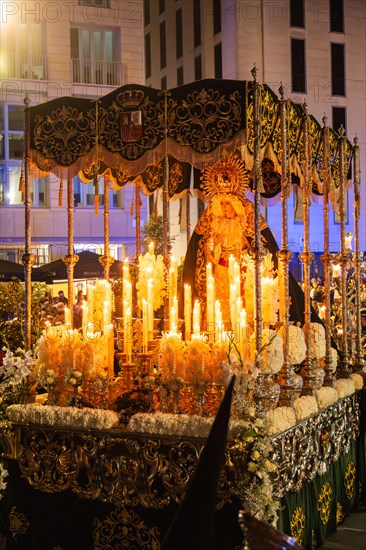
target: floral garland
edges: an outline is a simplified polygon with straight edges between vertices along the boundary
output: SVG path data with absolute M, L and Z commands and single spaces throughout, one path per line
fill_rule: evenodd
M 346 378 L 348 379 L 339 379 L 335 381 L 335 388 L 337 392 L 340 399 L 346 397 L 355 393 L 355 386 L 354 381 L 350 378 Z
M 294 400 L 294 407 L 297 420 L 300 421 L 318 412 L 318 405 L 315 396 L 302 396 Z
M 323 409 L 334 403 L 338 400 L 338 393 L 336 389 L 332 387 L 323 387 L 317 390 L 316 391 L 316 397 L 318 405 L 320 409 Z
M 352 381 L 353 381 L 355 386 L 355 390 L 357 391 L 363 388 L 364 384 L 364 379 L 361 374 L 356 373 L 352 373 L 350 377 Z
M 295 410 L 291 407 L 282 406 L 275 409 L 269 410 L 267 414 L 268 432 L 269 435 L 274 435 L 282 432 L 295 426 L 296 422 L 296 417 Z
M 69 426 L 75 428 L 102 429 L 110 429 L 119 425 L 119 415 L 114 411 L 88 408 L 82 409 L 71 407 L 50 406 L 37 404 L 32 404 L 22 405 L 14 404 L 7 407 L 7 415 L 10 421 L 22 424 L 27 424 L 29 423 L 43 425 L 58 425 Z

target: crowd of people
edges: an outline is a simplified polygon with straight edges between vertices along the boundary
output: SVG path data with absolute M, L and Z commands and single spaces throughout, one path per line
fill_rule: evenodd
M 46 293 L 42 308 L 45 312 L 48 322 L 55 325 L 64 324 L 65 320 L 65 308 L 69 306 L 69 300 L 65 295 L 63 290 L 60 290 L 57 296 L 52 297 L 51 291 Z M 80 288 L 77 293 L 75 301 L 73 305 L 73 322 L 74 328 L 81 328 L 82 324 L 82 303 L 87 299 Z

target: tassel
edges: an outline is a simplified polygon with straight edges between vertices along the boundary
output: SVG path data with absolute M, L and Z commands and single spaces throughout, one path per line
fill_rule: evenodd
M 64 180 L 60 179 L 59 187 L 59 191 L 58 202 L 59 207 L 62 207 L 63 197 L 63 181 Z
M 134 200 L 133 198 L 130 205 L 130 209 L 129 212 L 130 216 L 133 216 L 134 210 Z
M 95 210 L 95 214 L 98 215 L 99 213 L 99 180 L 98 176 L 97 167 L 94 172 L 93 181 L 94 186 L 95 190 L 94 203 Z
M 158 197 L 158 190 L 156 193 L 154 204 L 153 214 L 154 216 L 154 223 L 157 223 L 158 213 L 158 203 L 157 205 Z
M 22 202 L 24 201 L 25 183 L 25 179 L 23 167 L 22 166 L 21 173 L 19 183 L 19 190 L 21 193 L 21 198 Z

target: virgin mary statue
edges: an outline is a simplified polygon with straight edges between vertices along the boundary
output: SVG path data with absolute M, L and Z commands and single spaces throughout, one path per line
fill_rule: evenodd
M 246 268 L 244 259 L 254 243 L 254 204 L 245 196 L 245 190 L 249 185 L 249 172 L 242 161 L 233 156 L 219 161 L 210 167 L 205 169 L 201 178 L 202 182 L 201 187 L 208 201 L 208 205 L 198 222 L 191 237 L 187 250 L 184 264 L 182 282 L 191 285 L 193 300 L 199 300 L 203 309 L 206 302 L 206 282 L 207 264 L 211 264 L 215 285 L 216 299 L 220 302 L 224 321 L 228 319 L 230 286 L 228 274 L 230 258 L 234 257 L 241 269 L 241 284 L 245 286 L 249 280 L 245 275 Z M 290 272 L 290 320 L 304 324 L 304 298 L 302 290 Z M 264 218 L 261 216 L 260 224 L 262 245 L 272 256 L 273 268 L 277 269 L 277 257 L 278 245 Z

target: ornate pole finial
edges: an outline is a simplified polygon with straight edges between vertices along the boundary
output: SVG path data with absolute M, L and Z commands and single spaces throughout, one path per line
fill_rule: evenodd
M 324 127 L 328 125 L 327 124 L 328 119 L 326 115 L 324 114 L 322 118 L 322 120 Z
M 354 146 L 357 146 L 358 144 L 358 137 L 356 134 L 353 140 Z
M 257 82 L 258 73 L 258 69 L 255 64 L 254 62 L 254 65 L 251 71 L 251 73 L 255 82 Z
M 24 99 L 23 101 L 26 107 L 28 108 L 30 105 L 30 99 L 28 95 L 29 94 L 27 94 Z
M 343 137 L 345 133 L 345 130 L 342 124 L 338 131 L 339 136 L 342 137 Z
M 279 90 L 278 88 L 281 98 L 282 101 L 284 98 L 284 89 L 282 81 L 281 80 L 280 85 Z
M 303 113 L 303 115 L 307 115 L 308 113 L 308 106 L 306 100 L 304 100 L 304 101 L 301 105 Z

